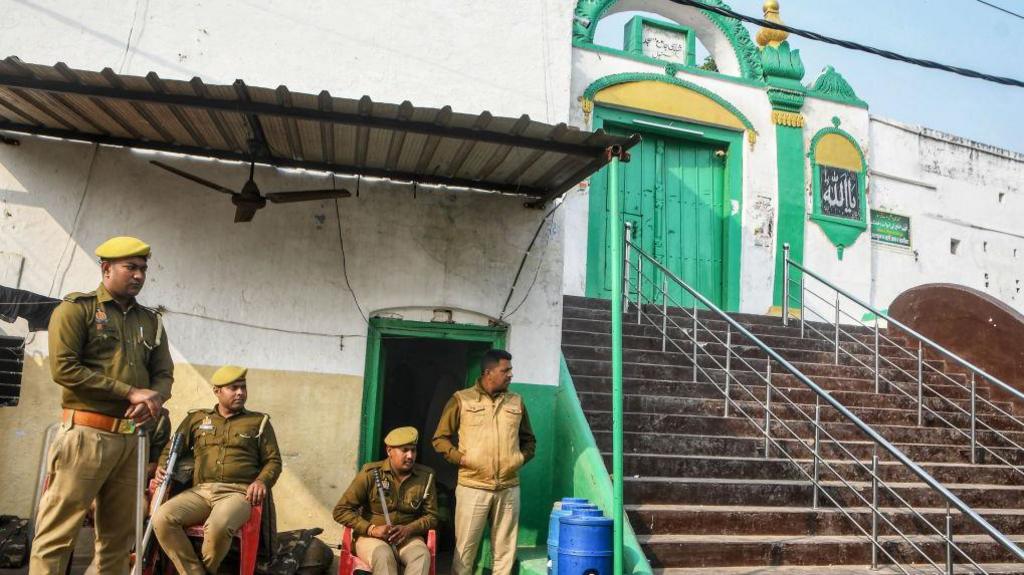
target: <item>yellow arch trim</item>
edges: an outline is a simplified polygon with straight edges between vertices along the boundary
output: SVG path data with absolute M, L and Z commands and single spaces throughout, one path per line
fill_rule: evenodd
M 860 154 L 856 146 L 847 138 L 838 134 L 826 134 L 817 142 L 814 157 L 816 163 L 858 172 L 863 171 L 863 165 Z
M 711 98 L 681 86 L 655 81 L 645 80 L 620 84 L 605 88 L 596 93 L 594 97 L 595 102 L 691 120 L 710 125 L 723 126 L 743 132 L 747 128 L 739 117 Z

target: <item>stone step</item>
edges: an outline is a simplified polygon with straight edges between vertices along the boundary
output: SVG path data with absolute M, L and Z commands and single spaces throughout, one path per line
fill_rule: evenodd
M 726 390 L 724 373 L 719 381 L 712 382 L 702 381 L 696 383 L 689 381 L 633 382 L 629 385 L 624 384 L 624 393 L 631 395 L 651 395 L 696 398 L 723 399 Z M 918 410 L 917 389 L 907 389 L 903 386 L 884 386 L 884 391 L 876 394 L 873 389 L 864 391 L 837 389 L 827 391 L 844 406 L 882 407 L 897 409 Z M 730 378 L 729 385 L 729 397 L 735 400 L 765 401 L 767 394 L 767 385 L 756 378 L 747 378 L 746 382 Z M 970 412 L 970 398 L 938 397 L 929 387 L 921 390 L 925 410 L 958 412 Z M 772 386 L 772 400 L 776 402 L 791 401 L 798 404 L 813 406 L 820 397 L 810 388 L 798 382 L 797 387 Z M 984 401 L 979 399 L 975 409 L 978 416 L 1001 415 L 992 406 L 998 407 L 1009 414 L 1010 404 L 1002 401 Z M 577 387 L 578 392 L 609 392 L 611 387 L 590 385 L 588 380 Z M 1016 428 L 1024 432 L 1024 425 L 1018 424 Z
M 934 575 L 938 572 L 930 565 L 904 565 L 899 567 L 888 565 L 880 565 L 878 569 L 871 569 L 871 565 L 817 565 L 807 566 L 791 565 L 776 567 L 765 567 L 760 565 L 732 567 L 672 567 L 652 569 L 653 575 L 898 575 Z M 992 575 L 1024 575 L 1024 565 L 1011 563 L 982 563 L 981 568 Z M 953 565 L 953 575 L 974 575 L 980 572 L 972 565 Z
M 670 433 L 709 436 L 744 437 L 763 438 L 763 421 L 754 426 L 747 418 L 639 412 L 625 412 L 623 424 L 625 431 L 637 433 L 659 434 Z M 970 440 L 963 430 L 949 428 L 905 426 L 879 424 L 871 427 L 891 443 L 926 443 L 964 447 L 969 445 Z M 815 435 L 812 422 L 773 419 L 769 429 L 773 437 L 798 438 L 811 441 Z M 857 441 L 867 439 L 862 431 L 851 423 L 837 421 L 822 423 L 821 440 Z M 977 443 L 985 447 L 1013 447 L 1005 439 L 1009 439 L 1020 445 L 1024 445 L 1024 434 L 1017 432 L 1006 432 L 1004 437 L 998 436 L 993 432 L 986 431 L 977 433 Z M 610 411 L 587 411 L 587 418 L 593 430 L 608 431 L 612 429 L 612 415 Z M 1019 476 L 1024 480 L 1024 470 Z
M 750 565 L 804 565 L 811 566 L 844 564 L 861 565 L 870 563 L 872 546 L 863 536 L 717 535 L 646 535 L 637 537 L 654 567 L 708 567 Z M 955 544 L 976 562 L 1009 562 L 1013 556 L 985 535 L 963 535 L 954 537 Z M 925 558 L 908 543 L 898 536 L 888 536 L 882 539 L 882 547 L 901 563 L 925 563 Z M 937 537 L 917 535 L 909 538 L 930 560 L 942 564 L 945 556 L 945 543 Z
M 766 480 L 775 479 L 803 480 L 813 473 L 812 459 L 798 459 L 796 463 L 784 458 L 698 456 L 645 453 L 626 453 L 624 457 L 624 475 L 636 477 L 693 477 Z M 941 483 L 979 483 L 1018 486 L 1024 485 L 1024 473 L 1010 466 L 960 463 L 920 463 L 923 469 Z M 870 460 L 859 461 L 832 459 L 827 464 L 844 478 L 862 481 L 870 480 Z M 911 482 L 920 480 L 911 470 L 898 461 L 879 461 L 879 475 L 884 481 Z M 611 453 L 605 452 L 601 453 L 610 469 Z
M 835 508 L 801 506 L 795 507 L 643 504 L 624 506 L 631 523 L 638 535 L 682 533 L 717 535 L 758 535 L 770 531 L 771 535 L 854 535 L 859 533 L 858 525 L 870 532 L 872 512 L 869 506 L 852 507 L 841 511 Z M 882 517 L 878 521 L 880 535 L 897 535 L 896 529 L 905 534 L 920 533 L 928 529 L 926 522 L 940 529 L 945 529 L 945 507 L 916 509 L 916 514 L 905 507 L 890 507 L 882 509 Z M 1017 509 L 974 509 L 988 522 L 1004 533 L 1024 533 L 1024 511 Z M 953 532 L 960 535 L 985 533 L 981 527 L 957 511 L 951 514 Z
M 764 455 L 764 438 L 746 437 L 721 437 L 679 434 L 657 434 L 624 432 L 624 449 L 626 453 L 703 456 L 744 457 L 760 457 Z M 892 443 L 895 447 L 915 462 L 966 464 L 971 460 L 969 447 L 919 443 Z M 844 441 L 841 447 L 831 442 L 823 442 L 818 455 L 828 460 L 843 459 L 869 460 L 875 451 L 875 445 L 869 441 Z M 813 457 L 813 446 L 806 441 L 774 438 L 769 451 L 769 457 L 782 457 L 787 456 L 797 459 L 807 459 Z M 1024 461 L 1019 452 L 989 447 L 1003 459 L 998 459 L 986 450 L 978 450 L 976 462 L 986 465 L 1002 464 L 1004 459 L 1016 465 L 1024 465 Z M 611 432 L 594 429 L 593 434 L 600 450 L 611 450 Z M 877 452 L 880 460 L 889 461 L 894 459 L 886 450 L 879 448 Z
M 641 352 L 624 350 L 623 373 L 625 377 L 640 377 L 652 379 L 684 380 L 691 375 L 692 359 L 685 354 L 663 354 L 659 352 Z M 562 347 L 571 374 L 592 375 L 607 375 L 611 373 L 611 348 L 592 348 L 588 351 L 581 347 L 567 350 Z M 874 370 L 866 367 L 827 363 L 800 362 L 796 361 L 793 366 L 814 382 L 819 377 L 835 377 L 867 379 L 874 381 Z M 732 356 L 730 363 L 731 370 L 736 373 L 751 372 L 762 374 L 766 373 L 767 360 L 762 358 L 739 358 Z M 966 385 L 961 374 L 952 376 L 935 373 L 925 373 L 924 382 L 929 385 Z M 880 372 L 883 382 L 916 383 L 916 374 L 912 377 L 897 369 L 881 368 Z M 699 366 L 705 369 L 725 369 L 727 357 L 699 353 L 697 360 Z M 788 373 L 778 362 L 772 361 L 772 372 Z
M 781 336 L 765 336 L 761 342 L 779 351 L 784 350 L 801 350 L 834 353 L 834 343 L 818 339 L 796 338 Z M 611 337 L 609 333 L 597 333 L 589 331 L 577 331 L 565 329 L 562 333 L 562 344 L 573 345 L 611 347 Z M 660 332 L 653 328 L 649 335 L 623 335 L 623 346 L 627 349 L 661 351 L 662 340 Z M 881 356 L 894 360 L 898 359 L 912 362 L 916 367 L 916 358 L 908 356 L 893 346 L 880 346 Z M 841 349 L 854 354 L 873 354 L 873 347 L 866 348 L 849 342 L 841 342 Z M 734 340 L 734 344 L 753 346 L 753 342 L 742 336 L 737 336 Z M 691 340 L 687 336 L 681 335 L 674 340 L 682 348 L 689 349 L 685 344 Z M 929 360 L 929 363 L 937 367 L 947 364 L 941 360 Z M 666 350 L 675 350 L 671 342 L 666 342 Z M 846 357 L 845 353 L 840 357 Z
M 625 501 L 631 504 L 666 504 L 793 507 L 811 505 L 814 488 L 809 480 L 768 480 L 689 477 L 627 477 L 624 481 Z M 1024 486 L 1015 486 L 980 484 L 945 484 L 946 488 L 972 508 L 1012 508 L 1018 505 L 1024 495 Z M 946 500 L 937 492 L 923 483 L 886 482 L 879 490 L 879 500 L 883 506 L 906 506 L 894 496 L 893 491 L 908 504 L 918 507 L 945 507 Z M 822 507 L 837 507 L 866 506 L 872 499 L 871 482 L 823 480 L 819 484 L 822 490 L 819 501 Z M 823 472 L 822 477 L 831 477 Z
M 625 377 L 623 381 L 624 388 L 627 392 L 656 394 L 663 395 L 665 390 L 670 391 L 685 383 L 692 383 L 692 372 L 687 371 L 688 378 L 669 380 L 653 378 L 641 378 Z M 812 380 L 820 387 L 830 392 L 847 391 L 875 394 L 875 382 L 869 379 L 841 377 L 821 377 Z M 593 375 L 573 374 L 573 382 L 579 391 L 611 391 L 611 381 L 609 374 Z M 922 390 L 924 395 L 928 394 L 962 400 L 969 398 L 970 392 L 958 386 L 930 384 Z M 790 390 L 802 390 L 812 393 L 806 385 L 790 373 L 772 373 L 772 382 L 775 387 Z M 879 391 L 883 393 L 917 398 L 917 383 L 888 384 L 880 381 Z M 764 374 L 756 374 L 752 372 L 734 372 L 731 377 L 733 382 L 739 382 L 753 389 L 760 389 L 764 387 Z M 708 385 L 712 382 L 725 383 L 725 370 L 705 369 L 699 372 L 700 378 L 699 385 Z M 979 390 L 978 396 L 988 399 L 987 390 Z M 1007 405 L 1001 402 L 996 403 L 1001 406 Z
M 678 567 L 653 569 L 653 575 L 899 575 L 936 575 L 936 568 L 929 564 L 904 564 L 899 567 L 888 565 L 881 565 L 876 569 L 872 569 L 870 565 L 832 565 L 810 566 L 724 566 L 684 568 Z M 979 566 L 987 573 L 993 575 L 1024 575 L 1024 564 L 1016 563 L 995 564 L 991 563 L 984 563 Z M 954 565 L 954 575 L 975 575 L 980 572 L 972 565 Z
M 694 398 L 664 395 L 660 396 L 651 395 L 623 394 L 624 411 L 657 414 L 687 414 L 709 416 L 725 416 L 725 400 L 720 398 Z M 846 406 L 848 410 L 869 425 L 917 425 L 917 409 L 908 409 L 866 406 Z M 967 430 L 970 426 L 969 413 L 935 410 L 934 412 L 924 411 L 922 420 L 925 427 L 955 427 Z M 772 405 L 772 417 L 787 421 L 814 421 L 814 404 L 795 404 L 776 400 Z M 578 392 L 578 396 L 585 411 L 609 411 L 611 407 L 611 393 Z M 731 415 L 763 421 L 765 411 L 760 402 L 735 400 L 730 402 Z M 986 413 L 978 418 L 988 428 L 1003 431 L 1018 431 L 1020 426 L 1016 421 L 1004 416 Z M 822 405 L 820 417 L 822 421 L 847 421 L 846 416 L 830 406 Z

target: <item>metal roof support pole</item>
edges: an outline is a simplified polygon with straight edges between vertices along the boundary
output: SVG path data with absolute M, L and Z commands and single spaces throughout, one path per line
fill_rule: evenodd
M 629 158 L 621 148 L 612 147 L 605 153 L 611 155 L 608 173 L 610 220 L 609 262 L 610 284 L 612 288 L 611 301 L 612 366 L 613 460 L 613 573 L 624 573 L 623 541 L 624 535 L 623 498 L 623 404 L 622 349 L 624 264 L 623 220 L 619 184 L 620 155 Z

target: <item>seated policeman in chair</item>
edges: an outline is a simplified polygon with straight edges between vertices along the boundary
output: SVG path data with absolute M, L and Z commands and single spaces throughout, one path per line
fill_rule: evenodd
M 415 427 L 402 427 L 391 431 L 385 438 L 387 459 L 366 464 L 356 476 L 335 507 L 333 515 L 336 522 L 353 529 L 356 538 L 355 554 L 371 567 L 375 575 L 429 575 L 431 561 L 430 554 L 423 537 L 437 525 L 438 517 L 434 471 L 427 466 L 416 464 L 418 433 Z M 388 514 L 386 519 L 381 498 L 382 490 Z
M 182 456 L 194 453 L 193 487 L 164 503 L 153 516 L 154 531 L 161 546 L 181 575 L 203 575 L 216 572 L 228 551 L 233 537 L 249 518 L 252 507 L 261 505 L 282 470 L 282 460 L 273 428 L 267 415 L 244 409 L 247 396 L 245 367 L 225 366 L 216 371 L 211 380 L 218 403 L 214 408 L 190 411 L 179 428 L 184 437 Z M 185 532 L 187 527 L 204 523 L 204 536 L 201 558 L 197 557 Z M 166 447 L 161 458 L 156 478 L 163 479 L 169 451 Z

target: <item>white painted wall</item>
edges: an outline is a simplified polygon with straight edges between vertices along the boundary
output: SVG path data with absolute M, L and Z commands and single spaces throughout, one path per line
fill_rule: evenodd
M 871 252 L 870 229 L 864 231 L 851 246 L 845 246 L 841 261 L 835 246 L 816 222 L 808 217 L 805 222 L 804 265 L 859 298 L 866 300 L 870 297 L 871 279 Z M 805 118 L 804 132 L 804 151 L 809 154 L 811 140 L 822 129 L 833 127 L 833 118 L 840 118 L 839 128 L 850 134 L 856 140 L 870 165 L 869 115 L 867 110 L 814 98 L 807 98 L 802 111 Z M 805 298 L 806 317 L 810 320 L 823 319 L 816 312 L 825 316 L 830 321 L 834 320 L 830 307 L 811 295 Z M 804 160 L 806 214 L 813 214 L 813 172 L 808 158 Z M 849 316 L 841 315 L 841 321 L 848 322 L 862 318 L 865 312 L 843 298 L 840 305 Z M 805 287 L 832 301 L 835 295 L 832 290 L 808 277 L 805 281 Z M 866 193 L 869 206 L 872 191 L 869 178 Z
M 19 147 L 0 147 L 0 189 L 4 209 L 0 216 L 0 251 L 24 255 L 23 289 L 52 294 L 94 289 L 100 279 L 92 249 L 111 235 L 137 235 L 153 245 L 150 278 L 141 299 L 146 305 L 167 307 L 166 324 L 176 361 L 201 364 L 234 362 L 259 368 L 359 375 L 363 373 L 366 327 L 344 282 L 337 215 L 333 201 L 271 206 L 259 212 L 251 224 L 231 224 L 234 207 L 223 197 L 147 164 L 152 155 L 133 151 L 25 137 Z M 522 208 L 522 198 L 420 189 L 414 199 L 412 187 L 363 182 L 360 196 L 339 201 L 348 276 L 365 314 L 395 309 L 406 319 L 428 320 L 434 307 L 467 310 L 456 318 L 470 323 L 499 315 L 517 267 L 544 212 Z M 555 384 L 557 379 L 560 318 L 548 308 L 561 297 L 560 252 L 545 234 L 524 270 L 520 293 L 510 307 L 521 301 L 543 255 L 543 267 L 524 307 L 509 319 L 511 352 L 530 361 L 517 362 L 516 381 Z M 214 181 L 237 186 L 244 181 L 245 167 L 238 164 L 165 157 L 166 161 Z M 330 186 L 329 176 L 276 172 L 267 168 L 257 171 L 257 181 L 266 191 Z M 30 345 L 30 352 L 46 353 L 43 338 Z M 337 184 L 355 190 L 354 182 L 339 178 Z
M 872 300 L 877 307 L 886 308 L 897 295 L 909 288 L 926 283 L 949 282 L 968 286 L 987 293 L 1024 313 L 1024 195 L 1024 155 L 996 148 L 954 136 L 881 118 L 873 118 L 870 125 L 872 184 L 871 208 L 911 216 L 912 251 L 893 249 L 877 245 L 872 246 L 873 286 Z M 960 241 L 957 253 L 952 255 L 950 245 L 953 238 Z
M 399 102 L 406 99 L 425 106 L 451 105 L 456 111 L 530 117 L 555 123 L 567 119 L 571 2 L 540 0 L 510 10 L 503 4 L 458 5 L 447 2 L 316 2 L 299 7 L 241 0 L 176 2 L 145 0 L 130 3 L 0 0 L 6 28 L 0 39 L 0 56 L 18 55 L 23 61 L 95 70 L 108 66 L 121 73 L 143 75 L 152 70 L 166 78 L 202 77 L 207 83 L 229 83 L 238 78 L 257 86 L 288 85 L 291 90 Z M 266 368 L 362 374 L 366 328 L 343 282 L 333 203 L 274 206 L 260 213 L 252 225 L 232 225 L 229 202 L 147 164 L 148 155 L 101 147 L 90 172 L 94 151 L 90 146 L 24 138 L 21 148 L 0 147 L 0 200 L 9 208 L 0 217 L 0 251 L 25 255 L 25 288 L 48 293 L 94 288 L 98 278 L 91 250 L 109 234 L 134 233 L 154 244 L 153 272 L 143 300 L 175 311 L 285 330 L 350 335 L 341 350 L 337 338 L 260 329 L 170 312 L 167 323 L 178 360 L 202 363 L 236 361 Z M 343 200 L 341 217 L 352 285 L 367 314 L 381 309 L 421 307 L 421 312 L 404 311 L 409 319 L 428 319 L 432 307 L 452 307 L 496 318 L 522 255 L 543 213 L 524 209 L 520 198 L 420 190 L 415 200 L 409 187 L 363 183 L 361 197 Z M 557 244 L 527 262 L 513 308 L 533 278 L 539 255 L 547 258 L 527 304 L 509 320 L 512 353 L 531 360 L 517 363 L 516 381 L 556 384 L 560 317 L 547 306 L 560 306 L 561 249 Z M 171 162 L 226 184 L 239 185 L 245 180 L 239 165 L 177 158 Z M 294 189 L 325 184 L 324 175 L 274 172 L 264 168 L 256 177 L 264 188 Z M 84 189 L 87 193 L 75 225 L 76 210 Z
M 472 2 L 378 0 L 373 2 L 316 0 L 299 4 L 248 0 L 138 0 L 131 2 L 108 2 L 97 0 L 0 0 L 4 32 L 0 38 L 0 56 L 16 55 L 28 62 L 47 64 L 63 61 L 73 68 L 98 69 L 109 66 L 117 72 L 141 75 L 155 70 L 161 77 L 183 79 L 199 76 L 207 83 L 230 83 L 239 77 L 251 85 L 275 87 L 284 83 L 293 91 L 316 93 L 325 89 L 340 97 L 370 96 L 373 100 L 397 103 L 407 99 L 420 106 L 451 106 L 458 112 L 519 116 L 525 112 L 538 121 L 562 122 L 567 111 L 570 37 L 573 3 L 563 0 L 535 0 L 513 6 L 500 2 Z

